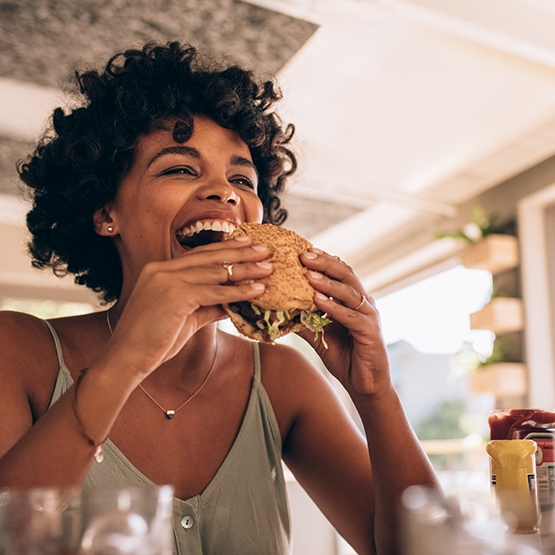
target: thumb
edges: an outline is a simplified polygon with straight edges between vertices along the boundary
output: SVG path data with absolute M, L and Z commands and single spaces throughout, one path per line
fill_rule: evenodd
M 213 305 L 215 306 L 202 307 L 198 309 L 196 314 L 197 320 L 198 330 L 209 324 L 228 318 L 228 315 L 223 308 L 219 305 Z

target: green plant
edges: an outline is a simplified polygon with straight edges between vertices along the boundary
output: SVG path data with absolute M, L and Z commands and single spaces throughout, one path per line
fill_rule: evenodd
M 480 360 L 477 365 L 477 368 L 479 368 L 492 364 L 503 362 L 505 362 L 505 358 L 502 346 L 496 339 L 493 343 L 492 353 L 488 358 L 484 360 Z
M 449 232 L 440 232 L 435 235 L 436 239 L 440 239 L 448 237 L 463 240 L 468 243 L 472 244 L 480 240 L 484 237 L 494 232 L 494 227 L 498 217 L 496 214 L 486 215 L 481 207 L 477 206 L 472 210 L 472 221 L 461 228 L 457 230 Z
M 468 436 L 462 425 L 466 409 L 466 403 L 463 398 L 442 402 L 430 417 L 423 419 L 417 424 L 416 429 L 417 436 L 421 440 L 432 440 L 461 439 Z M 449 461 L 449 456 L 445 454 L 430 454 L 429 459 L 436 470 L 445 470 L 450 466 Z M 465 466 L 465 453 L 459 453 L 454 457 L 453 462 L 456 466 Z
M 487 359 L 479 361 L 475 369 L 479 369 L 485 366 L 498 363 L 504 363 L 521 362 L 520 357 L 520 350 L 514 339 L 512 336 L 501 336 L 496 338 L 493 343 L 492 353 Z
M 422 440 L 451 439 L 463 438 L 467 435 L 461 426 L 461 420 L 466 408 L 466 402 L 462 399 L 456 399 L 441 403 L 430 417 L 421 420 L 416 427 L 417 437 Z

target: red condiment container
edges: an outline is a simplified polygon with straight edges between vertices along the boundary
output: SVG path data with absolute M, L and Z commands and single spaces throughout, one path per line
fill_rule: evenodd
M 488 419 L 491 440 L 531 439 L 537 444 L 536 464 L 538 500 L 543 511 L 552 507 L 555 500 L 555 411 L 550 411 L 535 409 L 508 409 L 504 410 L 496 410 L 491 412 Z

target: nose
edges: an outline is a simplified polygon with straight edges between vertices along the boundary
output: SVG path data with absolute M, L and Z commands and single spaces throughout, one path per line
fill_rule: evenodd
M 235 190 L 226 179 L 219 179 L 217 180 L 213 180 L 208 184 L 206 184 L 199 189 L 197 193 L 202 200 L 213 200 L 225 204 L 229 203 L 234 206 L 238 205 L 240 198 Z

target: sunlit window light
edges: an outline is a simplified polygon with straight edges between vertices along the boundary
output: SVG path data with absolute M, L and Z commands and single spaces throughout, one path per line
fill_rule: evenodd
M 451 354 L 459 352 L 465 343 L 469 343 L 479 355 L 487 357 L 491 352 L 493 337 L 492 331 L 470 330 L 470 314 L 481 309 L 490 299 L 492 287 L 492 275 L 484 270 L 473 270 L 458 266 L 376 300 L 381 316 L 386 343 L 390 344 L 404 339 L 419 351 L 424 353 Z
M 48 319 L 69 316 L 74 316 L 89 313 L 94 311 L 94 306 L 88 303 L 66 302 L 62 302 L 50 300 L 28 299 L 4 298 L 0 304 L 0 310 L 11 310 L 30 314 L 43 319 Z

